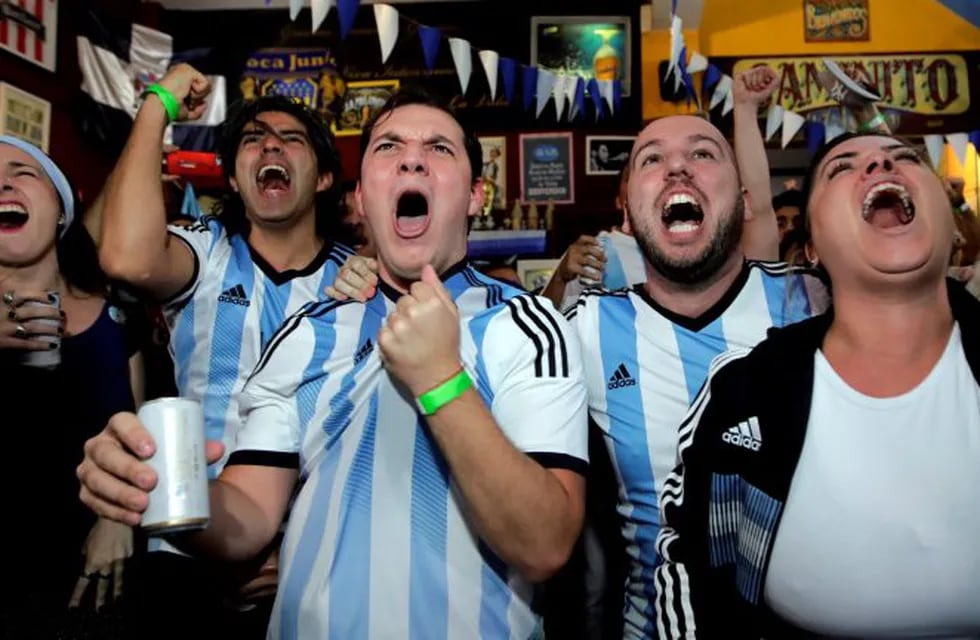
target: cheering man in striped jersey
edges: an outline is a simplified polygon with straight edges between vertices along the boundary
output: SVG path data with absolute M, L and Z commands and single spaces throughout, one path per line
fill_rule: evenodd
M 246 423 L 222 476 L 211 487 L 211 526 L 185 543 L 225 558 L 247 558 L 269 543 L 278 528 L 298 479 L 303 483 L 292 510 L 282 550 L 282 578 L 269 634 L 272 638 L 435 637 L 532 638 L 541 632 L 541 622 L 533 607 L 533 585 L 563 565 L 581 528 L 586 458 L 586 395 L 579 349 L 563 318 L 545 301 L 483 276 L 465 263 L 467 219 L 481 210 L 480 146 L 445 109 L 421 94 L 403 93 L 393 97 L 363 134 L 361 178 L 356 198 L 377 245 L 380 268 L 378 291 L 366 302 L 315 302 L 288 320 L 272 340 L 242 394 Z M 121 414 L 89 445 L 80 472 L 84 500 L 101 514 L 135 524 L 145 505 L 154 474 L 125 450 L 146 455 L 153 447 L 149 436 L 132 415 Z
M 242 383 L 255 365 L 265 344 L 287 316 L 317 298 L 352 250 L 333 241 L 339 227 L 339 158 L 328 128 L 315 112 L 285 97 L 269 96 L 242 105 L 222 127 L 221 157 L 230 185 L 221 216 L 207 216 L 191 227 L 168 226 L 160 185 L 163 132 L 169 121 L 199 118 L 210 87 L 206 78 L 189 65 L 178 65 L 155 85 L 138 112 L 127 144 L 108 185 L 99 259 L 108 274 L 139 287 L 164 304 L 164 311 L 171 333 L 171 348 L 179 394 L 202 402 L 208 438 L 230 445 L 240 424 L 238 401 Z M 172 601 L 199 582 L 193 571 L 200 566 L 168 555 L 151 554 L 152 568 L 176 575 L 180 588 L 161 584 L 157 598 Z M 217 477 L 224 459 L 209 468 L 211 477 Z M 151 539 L 151 551 L 168 547 L 160 541 Z M 189 596 L 190 603 L 199 606 L 206 596 Z M 206 610 L 202 614 L 209 620 L 215 616 Z M 215 590 L 202 588 L 203 595 Z
M 727 349 L 758 344 L 769 328 L 802 320 L 815 312 L 807 290 L 816 284 L 780 264 L 746 262 L 740 244 L 746 206 L 733 150 L 719 131 L 704 119 L 678 115 L 653 122 L 638 135 L 631 157 L 627 222 L 649 263 L 647 283 L 620 292 L 588 291 L 568 314 L 581 340 L 589 390 L 590 413 L 602 431 L 619 480 L 619 509 L 629 562 L 624 610 L 624 636 L 630 638 L 673 637 L 654 627 L 654 570 L 660 561 L 654 545 L 660 524 L 658 494 L 676 459 L 679 427 L 689 404 L 704 382 L 711 359 Z M 743 75 L 736 78 L 736 135 L 760 136 L 756 117 L 758 106 L 772 88 L 755 89 Z

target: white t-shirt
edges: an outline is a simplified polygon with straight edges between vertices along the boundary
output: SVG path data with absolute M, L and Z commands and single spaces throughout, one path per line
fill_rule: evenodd
M 869 398 L 847 385 L 818 350 L 815 359 L 815 377 L 811 410 L 805 441 L 774 543 L 764 594 L 770 607 L 788 621 L 808 631 L 834 636 L 873 638 L 980 638 L 980 389 L 966 361 L 958 326 L 953 329 L 948 346 L 931 373 L 913 390 L 893 398 Z

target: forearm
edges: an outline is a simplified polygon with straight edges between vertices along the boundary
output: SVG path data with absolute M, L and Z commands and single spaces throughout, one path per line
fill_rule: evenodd
M 745 241 L 745 253 L 748 258 L 773 260 L 778 259 L 779 234 L 775 213 L 772 208 L 772 196 L 769 178 L 769 167 L 763 138 L 757 119 L 757 109 L 753 103 L 738 103 L 734 110 L 734 142 L 736 159 L 742 185 L 748 194 L 748 198 L 751 215 L 747 221 Z
M 449 464 L 450 470 L 463 498 L 466 512 L 483 540 L 506 562 L 532 581 L 544 580 L 565 563 L 582 526 L 583 508 L 578 496 L 569 491 L 556 475 L 516 449 L 506 438 L 477 392 L 471 388 L 459 398 L 443 407 L 428 420 L 432 433 Z
M 131 133 L 106 188 L 100 243 L 100 260 L 104 269 L 109 275 L 138 284 L 149 277 L 150 272 L 165 254 L 167 243 L 166 213 L 161 185 L 162 169 L 163 133 L 167 123 L 167 115 L 159 100 L 152 98 L 145 101 L 136 116 Z
M 556 309 L 560 309 L 564 296 L 565 291 L 567 284 L 561 277 L 557 269 L 542 291 L 541 295 L 551 300 Z

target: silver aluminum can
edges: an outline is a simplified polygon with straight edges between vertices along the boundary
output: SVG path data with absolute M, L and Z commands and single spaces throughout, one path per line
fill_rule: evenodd
M 197 401 L 181 398 L 161 398 L 142 404 L 137 416 L 153 438 L 156 446 L 155 454 L 146 461 L 158 475 L 156 487 L 149 493 L 149 504 L 142 517 L 141 526 L 149 533 L 157 535 L 205 528 L 209 521 L 208 479 L 205 452 L 205 431 L 202 406 Z
M 24 351 L 20 361 L 27 366 L 49 369 L 53 369 L 59 366 L 61 362 L 60 348 L 61 344 L 61 336 L 41 335 L 29 334 L 27 338 L 56 345 L 48 350 L 40 350 Z M 44 302 L 33 300 L 22 302 L 21 307 L 51 307 L 60 311 L 61 301 L 59 292 L 49 290 L 48 294 L 50 302 Z M 53 319 L 39 319 L 30 322 L 55 327 L 60 326 L 60 321 Z

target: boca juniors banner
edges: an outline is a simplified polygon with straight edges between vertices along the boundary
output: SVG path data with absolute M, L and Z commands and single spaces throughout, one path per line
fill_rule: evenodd
M 338 114 L 346 88 L 345 83 L 339 72 L 336 61 L 330 50 L 319 48 L 272 48 L 255 51 L 248 58 L 239 84 L 243 99 L 250 100 L 263 95 L 276 94 L 288 96 L 302 100 L 305 104 L 318 110 L 326 119 L 333 121 Z
M 56 59 L 57 25 L 57 0 L 0 0 L 0 48 L 51 71 L 55 71 Z

